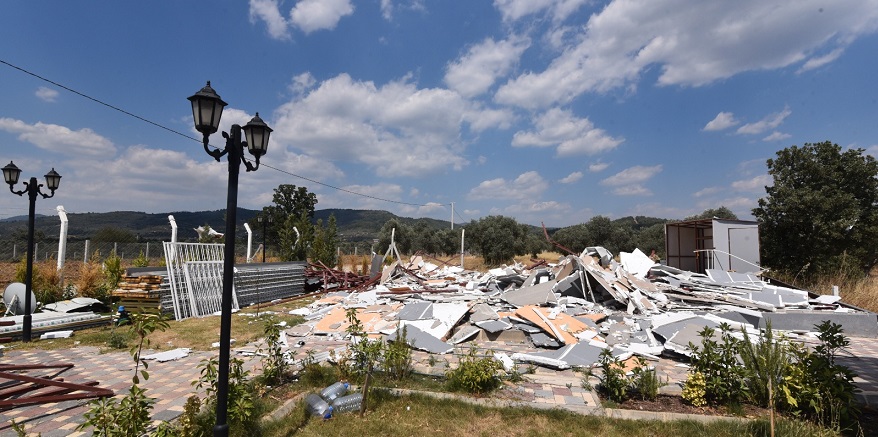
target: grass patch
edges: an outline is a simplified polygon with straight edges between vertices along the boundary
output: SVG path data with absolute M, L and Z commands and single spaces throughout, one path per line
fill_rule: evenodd
M 371 408 L 362 419 L 356 414 L 341 414 L 327 421 L 307 416 L 303 405 L 299 405 L 286 417 L 263 427 L 266 436 L 379 436 L 394 435 L 441 436 L 456 435 L 479 436 L 530 436 L 547 435 L 570 436 L 593 435 L 628 437 L 670 435 L 680 437 L 709 435 L 713 437 L 751 435 L 768 435 L 768 421 L 718 421 L 706 424 L 690 421 L 675 421 L 671 422 L 622 420 L 580 415 L 559 409 L 543 410 L 528 408 L 498 408 L 479 406 L 452 399 L 436 399 L 421 395 L 392 396 L 385 391 L 376 389 L 370 402 Z M 783 419 L 778 423 L 777 436 L 827 436 L 832 434 L 804 423 Z

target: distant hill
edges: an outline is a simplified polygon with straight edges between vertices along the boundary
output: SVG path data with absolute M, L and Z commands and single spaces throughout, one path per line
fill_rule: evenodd
M 225 210 L 210 211 L 158 213 L 150 213 L 130 211 L 121 211 L 101 213 L 68 213 L 68 239 L 88 239 L 98 231 L 104 228 L 112 228 L 130 231 L 144 240 L 170 240 L 171 228 L 168 216 L 173 215 L 178 228 L 178 240 L 183 241 L 195 240 L 197 235 L 193 228 L 205 225 L 209 225 L 221 233 L 225 227 Z M 325 209 L 315 211 L 315 223 L 318 219 L 326 223 L 330 215 L 335 215 L 338 230 L 345 241 L 366 241 L 377 237 L 381 228 L 388 220 L 395 218 L 403 223 L 414 226 L 451 227 L 449 222 L 435 219 L 399 217 L 389 212 L 377 210 Z M 40 215 L 35 218 L 35 229 L 49 238 L 56 238 L 60 230 L 60 220 L 58 216 L 46 216 Z M 0 221 L 0 241 L 15 233 L 27 232 L 27 216 L 19 216 Z M 237 221 L 239 227 L 257 215 L 261 211 L 239 208 L 237 212 Z M 244 234 L 243 229 L 239 228 L 238 235 Z

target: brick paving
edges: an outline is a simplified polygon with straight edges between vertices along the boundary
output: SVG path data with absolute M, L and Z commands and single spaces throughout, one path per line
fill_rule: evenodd
M 597 396 L 591 391 L 582 388 L 582 374 L 571 370 L 557 371 L 536 366 L 518 365 L 518 371 L 525 375 L 522 382 L 508 385 L 493 397 L 508 405 L 529 405 L 540 408 L 562 408 L 585 413 L 600 406 Z M 7 349 L 0 362 L 21 364 L 71 362 L 76 366 L 62 375 L 67 381 L 78 382 L 97 379 L 100 387 L 112 389 L 119 395 L 125 393 L 130 386 L 134 363 L 127 351 L 102 353 L 96 347 L 76 347 L 64 350 L 31 350 L 23 351 Z M 198 365 L 203 359 L 216 356 L 216 351 L 208 352 L 193 352 L 183 359 L 163 363 L 151 362 L 149 367 L 150 379 L 142 384 L 148 395 L 158 399 L 152 412 L 155 421 L 171 420 L 179 416 L 188 397 L 196 392 L 190 383 L 198 378 Z M 77 436 L 89 434 L 73 430 L 84 420 L 82 415 L 87 410 L 86 401 L 68 401 L 13 409 L 0 412 L 0 436 L 15 435 L 9 422 L 13 419 L 24 425 L 29 433 L 40 433 L 45 437 Z M 873 405 L 878 404 L 878 339 L 862 338 L 851 338 L 850 353 L 839 358 L 839 362 L 849 367 L 859 375 L 855 381 L 862 392 L 860 396 L 862 402 Z M 441 375 L 450 368 L 456 368 L 459 359 L 467 354 L 472 344 L 482 353 L 490 351 L 507 353 L 537 351 L 533 346 L 519 341 L 477 341 L 457 347 L 452 354 L 432 356 L 422 351 L 413 351 L 413 366 L 418 373 Z M 297 361 L 345 346 L 346 342 L 325 337 L 290 338 Z M 686 378 L 687 368 L 672 360 L 663 359 L 649 362 L 655 366 L 659 377 L 669 383 L 662 392 L 679 394 L 681 385 Z M 257 372 L 259 359 L 254 357 L 242 357 L 248 370 Z M 294 344 L 302 340 L 300 347 Z

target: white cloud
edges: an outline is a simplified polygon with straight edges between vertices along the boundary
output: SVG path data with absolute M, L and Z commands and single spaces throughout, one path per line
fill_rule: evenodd
M 552 16 L 555 21 L 562 21 L 584 4 L 588 3 L 588 0 L 494 0 L 494 6 L 500 11 L 504 21 L 515 21 L 521 18 L 529 15 L 538 13 L 544 10 L 550 10 Z
M 79 155 L 98 156 L 113 156 L 116 152 L 116 148 L 110 140 L 87 128 L 74 131 L 67 127 L 58 125 L 39 122 L 32 125 L 20 120 L 9 118 L 0 118 L 0 129 L 18 135 L 18 139 L 32 144 L 44 150 L 60 153 L 73 156 Z
M 749 179 L 734 181 L 731 185 L 732 188 L 737 191 L 754 192 L 763 192 L 765 186 L 771 186 L 773 183 L 773 177 L 767 174 L 763 174 Z
M 729 112 L 720 112 L 714 119 L 707 123 L 703 129 L 703 131 L 720 131 L 739 124 L 739 121 L 735 119 L 733 113 Z
M 571 111 L 553 108 L 538 117 L 535 121 L 536 131 L 527 132 L 523 131 L 516 132 L 513 137 L 512 145 L 516 147 L 532 146 L 541 147 L 557 146 L 557 156 L 565 156 L 585 154 L 591 155 L 611 150 L 624 141 L 607 135 L 605 131 L 595 128 L 587 118 L 576 118 Z
M 573 183 L 579 180 L 583 177 L 583 173 L 578 171 L 572 173 L 565 177 L 559 180 L 560 183 L 567 184 Z
M 447 210 L 446 205 L 434 202 L 430 202 L 426 204 L 418 207 L 416 211 L 417 214 L 422 216 L 437 212 Z
M 774 131 L 769 135 L 763 138 L 762 141 L 767 142 L 778 141 L 790 138 L 793 136 L 791 134 L 778 132 L 779 131 Z
M 444 80 L 447 85 L 465 97 L 474 97 L 487 91 L 495 82 L 497 78 L 505 76 L 518 61 L 522 54 L 530 45 L 530 39 L 512 36 L 508 39 L 497 42 L 489 38 L 471 47 L 466 54 L 456 61 L 448 64 Z
M 844 48 L 836 48 L 829 53 L 823 56 L 809 59 L 796 73 L 801 73 L 821 67 L 834 61 L 840 57 L 844 53 Z
M 694 193 L 693 192 L 693 197 L 699 198 L 702 197 L 709 196 L 717 193 L 721 191 L 721 188 L 717 187 L 707 187 L 705 188 Z
M 760 134 L 766 131 L 776 128 L 781 125 L 786 118 L 792 113 L 788 105 L 783 110 L 777 113 L 770 114 L 758 122 L 745 124 L 737 129 L 736 134 Z
M 478 186 L 471 189 L 467 196 L 469 200 L 500 199 L 535 200 L 549 187 L 548 183 L 535 171 L 530 171 L 522 174 L 512 181 L 508 181 L 502 178 L 483 181 Z
M 391 0 L 380 0 L 380 8 L 383 18 L 388 21 L 391 21 L 393 17 L 393 12 L 394 6 Z
M 354 8 L 349 0 L 299 0 L 290 13 L 290 21 L 306 34 L 319 30 L 330 30 L 335 28 L 342 17 L 353 14 Z
M 648 189 L 640 184 L 634 184 L 615 188 L 611 192 L 612 194 L 622 196 L 645 196 L 652 195 L 652 192 Z
M 463 114 L 464 120 L 470 124 L 470 128 L 475 132 L 481 132 L 490 128 L 504 129 L 509 129 L 516 118 L 514 113 L 510 110 L 506 109 L 484 109 L 474 105 L 472 109 Z M 477 101 L 472 104 L 478 105 Z
M 40 86 L 35 93 L 36 96 L 42 100 L 48 102 L 55 102 L 58 95 L 58 91 L 53 89 Z
M 634 166 L 623 170 L 605 179 L 601 183 L 602 185 L 615 186 L 625 185 L 635 183 L 641 183 L 647 181 L 662 171 L 663 166 L 659 164 L 654 166 Z
M 609 167 L 609 163 L 600 162 L 591 163 L 588 167 L 589 172 L 595 173 L 600 172 L 604 170 Z
M 290 39 L 290 35 L 287 22 L 279 10 L 279 5 L 277 0 L 250 0 L 249 10 L 251 23 L 261 20 L 265 22 L 270 36 L 275 39 L 284 40 Z
M 593 15 L 582 28 L 578 43 L 563 51 L 545 70 L 526 72 L 501 86 L 495 96 L 497 102 L 529 108 L 538 108 L 567 103 L 586 92 L 605 92 L 635 84 L 647 69 L 659 70 L 658 85 L 700 86 L 748 71 L 774 70 L 800 64 L 813 68 L 837 57 L 835 50 L 844 48 L 860 36 L 874 32 L 878 26 L 878 0 L 827 4 L 821 0 L 805 0 L 794 2 L 779 0 L 742 0 L 734 2 L 692 2 L 681 0 L 655 0 L 648 2 L 633 0 L 615 0 Z M 546 7 L 542 2 L 508 0 L 494 2 L 508 21 Z
M 306 72 L 300 74 L 293 77 L 290 86 L 289 84 L 289 89 L 293 94 L 298 95 L 302 94 L 314 87 L 316 80 L 310 72 Z
M 467 162 L 462 155 L 464 148 L 461 142 L 461 122 L 472 114 L 475 109 L 455 92 L 438 88 L 418 89 L 414 84 L 404 81 L 395 81 L 379 87 L 372 82 L 359 82 L 344 74 L 325 81 L 305 95 L 296 97 L 276 110 L 272 140 L 318 158 L 327 160 L 353 162 L 370 166 L 380 177 L 425 176 L 440 171 L 462 169 Z

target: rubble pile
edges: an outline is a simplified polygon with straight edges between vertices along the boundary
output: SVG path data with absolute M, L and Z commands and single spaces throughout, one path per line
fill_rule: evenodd
M 736 335 L 756 335 L 769 319 L 775 329 L 788 331 L 792 335 L 807 335 L 815 323 L 828 319 L 842 324 L 849 335 L 878 337 L 876 314 L 842 305 L 837 296 L 819 296 L 787 286 L 773 284 L 755 274 L 708 270 L 703 275 L 658 264 L 640 251 L 620 254 L 618 263 L 612 253 L 601 247 L 588 247 L 582 254 L 565 256 L 556 263 L 538 263 L 530 266 L 514 265 L 479 272 L 445 264 L 440 266 L 415 255 L 406 263 L 398 261 L 384 268 L 380 278 L 343 281 L 347 277 L 326 268 L 321 274 L 334 279 L 337 287 L 347 287 L 346 291 L 333 291 L 306 307 L 291 312 L 305 317 L 307 322 L 286 331 L 289 336 L 322 336 L 343 341 L 347 334 L 346 308 L 357 308 L 357 317 L 369 337 L 396 341 L 403 329 L 409 346 L 435 354 L 450 354 L 455 348 L 473 340 L 483 346 L 486 342 L 526 343 L 526 351 L 497 358 L 559 369 L 594 366 L 603 350 L 610 348 L 614 356 L 624 361 L 636 355 L 657 360 L 659 355 L 680 357 L 691 355 L 690 344 L 701 345 L 699 333 L 705 327 L 718 328 L 722 322 L 733 327 Z

